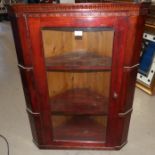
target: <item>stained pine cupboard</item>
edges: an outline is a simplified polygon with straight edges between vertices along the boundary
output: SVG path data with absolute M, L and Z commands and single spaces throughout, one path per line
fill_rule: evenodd
M 21 75 L 28 113 L 34 142 L 39 148 L 48 149 L 121 149 L 127 142 L 127 138 L 132 107 L 136 76 L 138 67 L 143 28 L 145 17 L 149 3 L 137 3 L 109 2 L 107 3 L 90 3 L 68 4 L 17 4 L 10 7 L 10 15 L 18 60 L 18 65 Z

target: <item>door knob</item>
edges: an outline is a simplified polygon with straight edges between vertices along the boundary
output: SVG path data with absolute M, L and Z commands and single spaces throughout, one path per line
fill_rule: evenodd
M 115 91 L 113 94 L 113 98 L 116 99 L 118 98 L 118 95 Z

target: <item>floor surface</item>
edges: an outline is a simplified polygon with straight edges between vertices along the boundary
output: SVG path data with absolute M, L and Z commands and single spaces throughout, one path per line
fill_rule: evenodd
M 118 151 L 103 151 L 79 150 L 81 151 L 73 150 L 39 150 L 32 142 L 32 138 L 27 115 L 25 108 L 25 102 L 19 73 L 17 65 L 16 54 L 10 26 L 9 22 L 0 22 L 0 134 L 6 136 L 9 142 L 10 146 L 10 155 L 137 155 L 155 155 L 155 96 L 153 97 L 149 96 L 140 90 L 136 89 L 135 97 L 134 102 L 134 110 L 132 116 L 130 128 L 129 132 L 128 143 L 122 150 Z M 6 146 L 2 139 L 0 139 L 0 155 L 6 155 Z

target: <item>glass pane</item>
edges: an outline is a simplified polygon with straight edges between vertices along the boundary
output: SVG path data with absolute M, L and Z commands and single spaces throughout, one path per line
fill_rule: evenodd
M 107 114 L 108 110 L 108 103 L 110 79 L 110 72 L 84 72 L 80 73 L 70 72 L 47 72 L 48 85 L 49 91 L 50 103 L 52 107 L 52 112 L 57 113 L 78 114 Z
M 67 141 L 100 141 L 105 142 L 106 129 L 107 117 L 105 116 L 83 116 L 73 115 L 69 116 L 63 115 L 52 115 L 53 134 L 53 139 L 56 141 L 62 141 L 60 140 Z
M 49 102 L 51 109 L 51 123 L 53 135 L 53 140 L 66 141 L 98 141 L 105 142 L 107 121 L 108 109 L 109 98 L 110 84 L 112 56 L 113 36 L 113 30 L 109 29 L 97 28 L 50 28 L 42 30 L 43 43 L 45 59 L 45 65 L 47 72 L 47 80 L 49 95 Z
M 44 51 L 45 58 L 47 70 L 53 71 L 54 70 L 63 70 L 61 71 L 68 70 L 110 70 L 111 68 L 111 64 L 113 36 L 113 31 L 108 29 L 106 29 L 106 31 L 101 30 L 104 28 L 93 28 L 89 29 L 79 28 L 75 29 L 71 28 L 62 28 L 60 29 L 56 28 L 50 29 L 52 30 L 46 29 L 42 30 Z

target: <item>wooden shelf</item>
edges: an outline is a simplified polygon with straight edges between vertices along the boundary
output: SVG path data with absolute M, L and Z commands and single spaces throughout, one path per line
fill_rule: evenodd
M 59 114 L 57 113 L 63 114 L 61 113 L 71 115 L 73 114 L 76 115 L 89 115 L 87 114 L 96 115 L 107 115 L 108 111 L 108 98 L 105 97 L 100 95 L 94 91 L 92 91 L 88 89 L 73 89 L 64 92 L 51 98 L 50 102 L 52 111 L 52 113 L 54 113 Z
M 96 141 L 105 142 L 106 132 L 106 130 L 105 125 L 98 122 L 91 117 L 90 116 L 86 116 L 81 118 L 80 116 L 74 116 L 69 120 L 58 126 L 53 128 L 53 139 L 56 141 Z
M 107 70 L 107 71 L 111 70 L 111 58 L 109 57 L 103 57 L 93 52 L 71 52 L 59 56 L 49 57 L 51 58 L 46 58 L 46 69 L 49 71 L 70 71 L 74 70 L 78 71 L 83 70 L 93 71 L 97 70 L 100 71 Z

